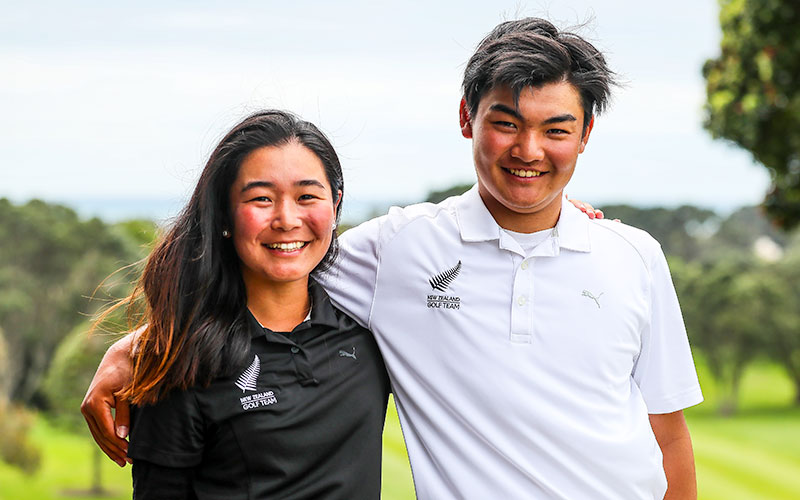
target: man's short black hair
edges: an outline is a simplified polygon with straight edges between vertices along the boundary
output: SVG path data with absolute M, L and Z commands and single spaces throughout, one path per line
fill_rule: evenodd
M 547 20 L 536 18 L 527 18 L 500 23 L 481 42 L 466 66 L 463 83 L 463 94 L 470 116 L 475 116 L 480 100 L 484 94 L 499 86 L 507 86 L 512 90 L 516 104 L 523 89 L 530 86 L 537 87 L 550 83 L 565 81 L 574 85 L 580 94 L 584 111 L 584 133 L 592 116 L 605 110 L 610 99 L 610 87 L 615 84 L 614 73 L 609 69 L 603 56 L 593 45 L 577 34 L 560 30 Z

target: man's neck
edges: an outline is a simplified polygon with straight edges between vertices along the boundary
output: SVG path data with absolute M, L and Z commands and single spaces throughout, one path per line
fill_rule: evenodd
M 519 233 L 532 233 L 555 227 L 561 212 L 562 195 L 558 196 L 543 208 L 527 213 L 515 211 L 499 203 L 490 196 L 485 196 L 481 191 L 481 197 L 485 205 L 497 224 L 504 229 Z

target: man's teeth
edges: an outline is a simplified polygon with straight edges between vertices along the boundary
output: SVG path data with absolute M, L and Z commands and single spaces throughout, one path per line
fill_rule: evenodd
M 295 250 L 305 246 L 305 242 L 292 242 L 290 243 L 277 243 L 267 244 L 268 248 L 273 249 L 277 249 L 287 251 L 291 250 Z
M 543 174 L 540 172 L 532 170 L 523 170 L 509 169 L 509 170 L 513 175 L 521 177 L 537 177 Z

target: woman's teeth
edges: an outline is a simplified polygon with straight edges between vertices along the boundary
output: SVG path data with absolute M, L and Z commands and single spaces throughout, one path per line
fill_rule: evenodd
M 303 247 L 307 243 L 303 242 L 292 242 L 288 243 L 277 243 L 267 244 L 268 248 L 272 249 L 276 249 L 285 251 L 289 251 L 298 249 Z

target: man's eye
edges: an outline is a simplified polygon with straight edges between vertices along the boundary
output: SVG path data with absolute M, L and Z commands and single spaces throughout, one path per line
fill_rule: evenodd
M 569 132 L 563 129 L 549 129 L 547 133 L 559 135 L 564 134 L 568 134 Z
M 309 194 L 304 194 L 299 197 L 299 200 L 312 200 L 317 198 L 317 196 Z
M 494 124 L 501 127 L 506 128 L 515 128 L 515 124 L 507 121 L 495 121 Z

